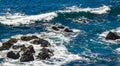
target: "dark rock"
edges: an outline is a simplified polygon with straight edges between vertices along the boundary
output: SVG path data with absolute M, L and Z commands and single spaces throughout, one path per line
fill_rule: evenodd
M 116 32 L 109 32 L 106 37 L 105 39 L 108 40 L 113 40 L 120 39 L 120 38 L 119 34 L 118 36 Z
M 20 59 L 21 62 L 25 62 L 32 61 L 34 60 L 33 54 L 29 51 L 31 50 L 26 50 L 22 55 Z
M 17 39 L 15 38 L 12 38 L 6 42 L 12 43 L 16 43 L 17 41 Z
M 31 53 L 35 53 L 35 51 L 32 45 L 31 45 L 28 47 Z
M 21 48 L 21 51 L 25 52 L 29 49 L 28 48 L 24 46 L 24 47 Z
M 50 46 L 50 44 L 47 40 L 41 39 L 37 39 L 32 42 L 31 43 L 39 45 L 39 43 L 42 47 L 46 47 Z
M 11 39 L 3 43 L 1 47 L 0 46 L 0 50 L 9 50 L 10 47 L 11 49 L 12 44 L 13 46 L 15 42 L 16 44 L 17 40 L 18 39 L 12 38 Z
M 18 49 L 26 46 L 24 45 L 13 45 L 12 48 L 14 49 Z
M 38 39 L 38 37 L 33 35 L 34 36 L 23 36 L 22 35 L 21 40 L 25 41 L 29 41 L 33 39 Z
M 52 29 L 56 31 L 60 31 L 59 30 L 56 26 L 52 26 Z
M 49 59 L 53 54 L 53 52 L 48 49 L 44 48 L 40 50 L 42 51 L 38 54 L 37 58 L 38 56 L 38 59 L 43 60 Z
M 73 31 L 67 28 L 66 27 L 64 31 L 67 32 L 73 32 Z
M 21 56 L 20 55 L 19 53 L 16 54 L 12 51 L 11 51 L 7 53 L 7 56 L 8 58 L 17 59 Z
M 41 44 L 41 41 L 39 39 L 37 39 L 31 42 L 32 43 L 37 45 Z
M 58 28 L 60 29 L 64 29 L 65 27 L 61 25 L 59 25 Z

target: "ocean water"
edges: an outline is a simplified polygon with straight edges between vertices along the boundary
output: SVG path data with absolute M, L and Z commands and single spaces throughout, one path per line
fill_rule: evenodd
M 49 62 L 36 61 L 28 63 L 19 63 L 10 60 L 4 61 L 2 57 L 0 59 L 0 64 L 4 66 L 34 66 L 41 66 L 49 66 L 47 65 L 54 66 L 120 66 L 120 44 L 119 42 L 114 44 L 114 43 L 103 41 L 104 38 L 100 38 L 101 34 L 105 35 L 104 32 L 116 29 L 120 27 L 120 0 L 0 0 L 0 42 L 4 42 L 4 39 L 8 39 L 11 37 L 16 37 L 17 35 L 18 39 L 20 35 L 25 35 L 34 34 L 41 37 L 43 33 L 47 36 L 42 37 L 48 39 L 52 43 L 56 50 L 55 55 Z M 68 34 L 51 31 L 49 27 L 56 24 L 59 24 L 64 25 L 78 32 L 74 33 L 76 34 L 68 35 Z M 83 19 L 83 18 L 87 20 L 86 24 L 79 20 Z M 61 45 L 57 45 L 57 43 L 61 43 Z

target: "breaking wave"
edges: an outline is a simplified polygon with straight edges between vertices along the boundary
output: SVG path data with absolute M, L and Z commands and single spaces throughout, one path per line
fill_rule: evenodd
M 66 9 L 62 10 L 60 10 L 52 12 L 46 13 L 35 15 L 27 15 L 19 13 L 15 13 L 13 14 L 7 13 L 4 15 L 0 16 L 0 23 L 8 25 L 13 25 L 18 26 L 22 24 L 28 24 L 35 23 L 35 21 L 39 21 L 43 22 L 41 21 L 46 22 L 46 21 L 49 22 L 55 18 L 56 17 L 60 15 L 58 13 L 64 14 L 64 13 L 79 12 L 88 12 L 96 14 L 103 14 L 108 13 L 108 12 L 110 9 L 110 7 L 108 6 L 103 5 L 103 6 L 96 8 L 82 8 L 75 6 L 70 7 L 66 7 Z

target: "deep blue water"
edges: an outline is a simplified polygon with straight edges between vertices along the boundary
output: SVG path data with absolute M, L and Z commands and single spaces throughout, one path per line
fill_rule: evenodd
M 98 43 L 102 41 L 97 37 L 99 37 L 98 34 L 100 34 L 105 31 L 113 29 L 120 27 L 120 18 L 116 15 L 119 15 L 120 13 L 120 0 L 0 0 L 0 15 L 3 15 L 8 12 L 12 14 L 15 13 L 22 13 L 26 15 L 35 15 L 44 13 L 53 12 L 58 10 L 62 10 L 66 8 L 67 7 L 76 6 L 80 6 L 80 4 L 82 8 L 90 7 L 91 8 L 97 8 L 102 6 L 103 5 L 109 6 L 111 10 L 110 10 L 108 14 L 104 14 L 100 15 L 94 14 L 87 12 L 88 13 L 84 12 L 66 13 L 59 13 L 57 17 L 50 22 L 51 23 L 59 23 L 69 27 L 72 28 L 78 29 L 84 31 L 78 35 L 74 40 L 70 41 L 70 43 L 65 45 L 69 51 L 70 52 L 74 54 L 79 54 L 79 55 L 90 59 L 90 61 L 89 63 L 84 61 L 73 61 L 62 66 L 119 66 L 120 64 L 120 55 L 117 53 L 113 51 L 120 46 L 119 44 L 115 45 L 114 44 L 110 45 L 104 42 L 101 44 L 102 43 Z M 11 26 L 0 24 L 0 40 L 5 39 L 3 38 L 8 38 L 14 35 L 20 34 L 37 33 L 45 31 L 44 28 L 46 27 L 42 25 L 31 25 Z M 90 20 L 88 24 L 83 24 L 71 21 L 72 20 L 68 20 L 68 18 L 73 19 L 81 17 L 83 16 L 89 19 Z M 92 55 L 94 55 L 97 54 L 97 56 L 93 58 Z M 6 10 L 9 9 L 11 10 Z M 109 59 L 110 61 L 107 60 Z

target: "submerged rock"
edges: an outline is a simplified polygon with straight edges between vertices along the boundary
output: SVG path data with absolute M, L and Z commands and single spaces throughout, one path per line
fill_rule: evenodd
M 23 62 L 33 61 L 34 59 L 32 52 L 30 50 L 26 50 L 21 56 L 20 61 Z
M 11 51 L 7 53 L 7 57 L 13 59 L 18 59 L 20 56 L 19 51 L 16 55 L 13 51 Z
M 21 40 L 25 41 L 29 41 L 33 39 L 38 39 L 38 37 L 33 35 L 34 36 L 23 36 L 22 35 Z
M 40 50 L 42 51 L 39 53 L 37 57 L 39 58 L 37 59 L 44 60 L 48 59 L 53 55 L 53 51 L 52 51 L 48 49 L 44 48 Z
M 56 26 L 52 26 L 52 29 L 56 31 L 60 31 L 59 30 Z
M 74 32 L 68 28 L 64 28 L 66 29 L 63 31 L 68 32 Z
M 32 43 L 38 45 L 39 45 L 40 43 L 41 47 L 46 47 L 50 46 L 50 44 L 47 40 L 41 39 L 37 39 L 31 42 Z
M 9 47 L 10 49 L 12 45 L 17 42 L 17 39 L 13 38 L 11 38 L 11 39 L 3 43 L 1 47 L 0 46 L 0 51 L 3 50 L 9 50 Z
M 120 39 L 120 38 L 119 34 L 118 36 L 116 32 L 109 32 L 106 37 L 105 39 L 108 40 L 113 40 Z

